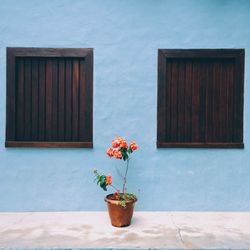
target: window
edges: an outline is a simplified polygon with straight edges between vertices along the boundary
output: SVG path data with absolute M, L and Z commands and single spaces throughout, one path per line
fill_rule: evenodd
M 6 147 L 85 147 L 89 148 L 93 147 L 92 136 L 92 114 L 93 92 L 93 49 L 60 49 L 38 48 L 7 48 L 7 103 L 6 126 Z
M 244 73 L 244 49 L 193 49 L 189 50 L 159 49 L 158 54 L 158 98 L 157 131 L 157 147 L 200 147 L 243 148 L 243 95 Z

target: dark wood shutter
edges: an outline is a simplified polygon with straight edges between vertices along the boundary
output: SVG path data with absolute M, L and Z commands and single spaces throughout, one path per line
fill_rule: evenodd
M 93 82 L 93 49 L 54 49 L 32 48 L 7 48 L 7 111 L 6 134 L 6 147 L 93 147 L 92 136 Z
M 158 54 L 158 100 L 157 147 L 204 147 L 243 148 L 243 95 L 244 73 L 244 49 L 217 49 L 183 50 L 159 49 Z

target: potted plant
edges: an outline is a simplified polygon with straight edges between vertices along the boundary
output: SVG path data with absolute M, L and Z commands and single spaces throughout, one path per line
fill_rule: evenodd
M 126 192 L 127 177 L 129 166 L 130 160 L 130 156 L 134 151 L 138 149 L 138 146 L 135 141 L 128 144 L 124 138 L 120 137 L 116 137 L 112 142 L 112 147 L 108 148 L 106 152 L 109 157 L 125 161 L 125 167 L 123 179 L 122 187 L 121 191 L 112 184 L 112 175 L 106 175 L 100 174 L 95 168 L 94 172 L 95 176 L 95 180 L 100 187 L 105 191 L 110 187 L 111 187 L 116 191 L 108 195 L 105 198 L 107 205 L 111 222 L 112 225 L 116 227 L 124 227 L 130 225 L 133 214 L 134 206 L 137 199 L 136 195 Z

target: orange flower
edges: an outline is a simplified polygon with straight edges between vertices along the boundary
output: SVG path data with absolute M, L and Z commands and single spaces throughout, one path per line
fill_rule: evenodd
M 114 150 L 113 153 L 114 153 L 114 157 L 117 159 L 121 159 L 122 157 L 122 155 L 120 151 L 118 150 Z
M 119 137 L 116 137 L 112 142 L 112 144 L 113 148 L 119 148 L 117 147 L 123 148 L 127 148 L 128 146 L 128 145 L 125 139 L 121 137 L 117 136 Z
M 111 185 L 112 183 L 112 177 L 113 176 L 110 175 L 106 176 L 106 183 L 107 185 Z
M 120 139 L 119 141 L 118 137 L 112 141 L 112 147 L 114 148 L 118 148 L 120 144 Z
M 126 140 L 122 139 L 120 141 L 120 148 L 128 148 L 128 144 L 127 144 Z
M 117 200 L 119 200 L 119 196 L 118 192 L 115 192 L 114 194 L 114 198 Z
M 114 155 L 114 150 L 112 148 L 108 148 L 106 151 L 106 153 L 109 157 L 113 157 Z
M 136 142 L 132 142 L 130 145 L 130 147 L 133 151 L 138 149 L 138 144 L 137 146 Z

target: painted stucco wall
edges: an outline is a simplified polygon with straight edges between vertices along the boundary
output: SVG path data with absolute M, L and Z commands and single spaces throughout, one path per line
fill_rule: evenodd
M 106 210 L 103 200 L 105 193 L 98 189 L 93 182 L 92 169 L 96 168 L 105 173 L 112 173 L 116 182 L 120 183 L 116 169 L 124 170 L 123 162 L 107 158 L 105 151 L 114 136 L 119 135 L 138 141 L 140 150 L 133 155 L 129 172 L 129 190 L 139 195 L 138 210 L 195 210 L 199 211 L 216 210 L 236 211 L 250 210 L 250 154 L 249 150 L 250 136 L 249 128 L 250 118 L 250 88 L 248 81 L 250 74 L 249 66 L 250 48 L 250 1 L 203 1 L 123 0 L 119 1 L 111 0 L 88 1 L 74 0 L 0 0 L 0 211 L 43 211 L 66 210 Z M 6 58 L 6 46 L 94 48 L 94 149 L 23 149 L 5 148 Z M 244 122 L 244 135 L 245 149 L 156 149 L 157 48 L 246 48 Z

